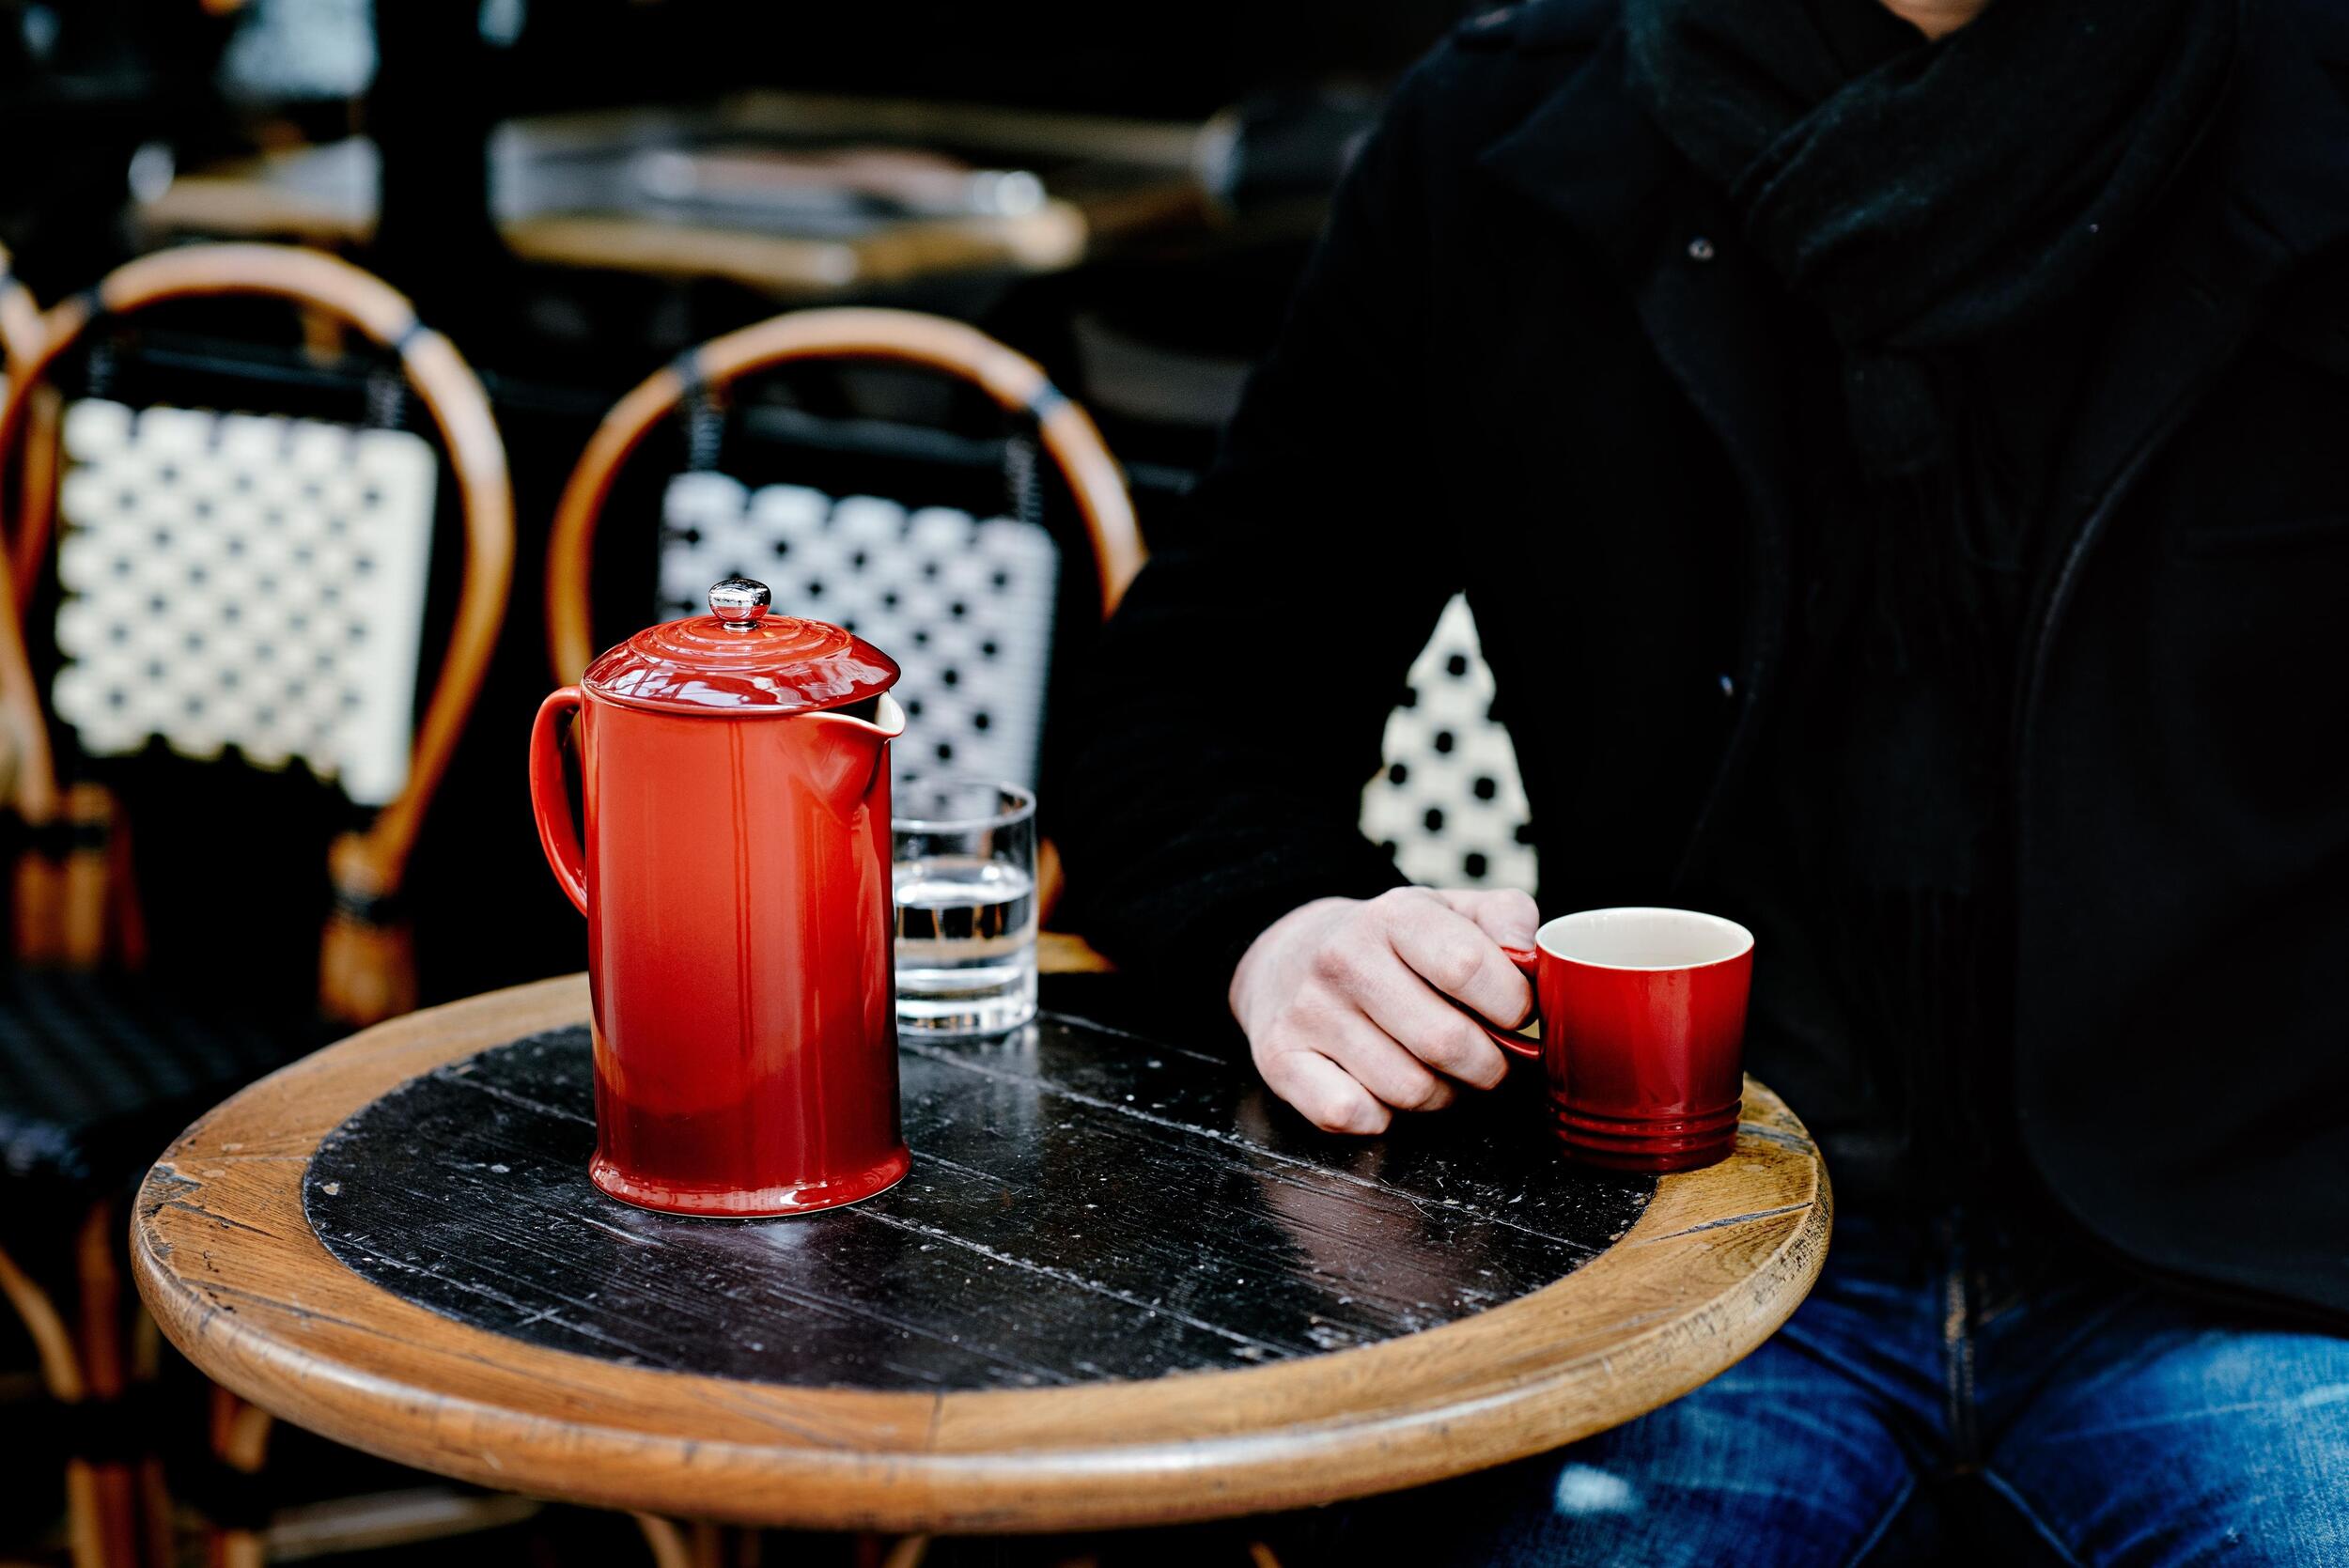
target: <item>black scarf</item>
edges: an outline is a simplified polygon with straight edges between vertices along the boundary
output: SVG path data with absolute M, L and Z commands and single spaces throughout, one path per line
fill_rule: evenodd
M 2019 324 L 2073 291 L 2147 210 L 2210 120 L 2232 61 L 2242 0 L 1999 0 L 1958 32 L 1850 79 L 1802 0 L 1626 0 L 1633 88 L 1668 137 L 1700 169 L 1722 184 L 1744 213 L 1749 234 L 1793 292 L 1824 311 L 1842 349 L 1849 423 L 1864 466 L 1876 476 L 1916 474 L 1946 462 L 1952 438 L 1925 357 Z

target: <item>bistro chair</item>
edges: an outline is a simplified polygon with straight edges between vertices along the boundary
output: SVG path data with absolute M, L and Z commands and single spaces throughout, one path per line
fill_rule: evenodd
M 67 1412 L 66 1430 L 74 1434 L 90 1406 L 120 1400 L 128 1383 L 123 1343 L 112 1328 L 121 1298 L 110 1215 L 102 1206 L 85 1216 L 67 1240 L 65 1267 L 84 1313 L 70 1321 L 37 1280 L 0 1248 L 0 1293 L 28 1332 L 43 1392 Z M 137 1477 L 117 1459 L 92 1453 L 105 1444 L 69 1444 L 66 1476 L 70 1551 L 76 1566 L 126 1560 L 136 1549 L 137 1489 L 155 1490 L 160 1481 L 151 1464 Z M 22 824 L 57 819 L 56 792 L 46 769 L 26 763 L 47 753 L 39 701 L 23 664 L 0 646 L 0 799 Z M 13 256 L 0 246 L 0 398 L 38 356 L 48 332 L 39 305 L 14 274 Z M 27 1140 L 0 1109 L 0 1172 L 13 1169 L 27 1157 Z M 28 461 L 23 471 L 20 505 L 31 509 L 54 477 L 48 465 Z M 44 388 L 26 415 L 44 433 L 54 434 L 57 399 Z
M 1384 733 L 1381 768 L 1363 791 L 1362 831 L 1393 857 L 1403 873 L 1417 884 L 1453 888 L 1535 888 L 1536 871 L 1529 809 L 1511 737 L 1493 714 L 1495 680 L 1481 653 L 1474 622 L 1465 597 L 1455 596 L 1445 607 L 1429 642 L 1411 666 L 1400 705 L 1392 712 Z
M 44 1392 L 72 1417 L 96 1401 L 119 1400 L 127 1381 L 120 1339 L 86 1319 L 70 1321 L 6 1250 L 0 1250 L 0 1294 L 26 1328 Z M 70 1550 L 76 1566 L 124 1560 L 135 1550 L 136 1487 L 154 1477 L 135 1478 L 119 1463 L 98 1459 L 76 1444 L 66 1466 Z M 25 767 L 27 755 L 45 755 L 39 705 L 27 672 L 0 646 L 0 798 L 22 822 L 55 818 L 54 792 L 44 769 Z M 119 1302 L 119 1281 L 107 1215 L 101 1209 L 85 1218 L 69 1240 L 67 1269 L 77 1281 L 76 1297 L 108 1323 Z M 0 396 L 37 356 L 47 334 L 39 305 L 14 274 L 13 256 L 0 246 Z M 0 1111 L 0 1172 L 11 1168 L 23 1157 L 22 1140 Z M 45 486 L 45 475 L 28 466 L 23 482 L 23 503 Z M 54 429 L 54 396 L 44 396 L 31 414 Z
M 839 308 L 787 314 L 708 342 L 638 385 L 607 414 L 568 483 L 555 516 L 548 560 L 547 610 L 552 659 L 558 679 L 577 680 L 597 648 L 591 629 L 598 526 L 623 467 L 653 429 L 681 412 L 692 426 L 689 468 L 667 480 L 660 519 L 656 590 L 637 602 L 645 619 L 701 613 L 708 585 L 734 574 L 767 582 L 779 610 L 838 622 L 892 652 L 905 669 L 898 693 L 912 725 L 896 751 L 900 772 L 967 771 L 1034 784 L 1052 662 L 1052 628 L 1062 595 L 1062 545 L 1045 522 L 1036 459 L 1049 458 L 1081 519 L 1098 613 L 1106 619 L 1142 563 L 1143 550 L 1123 476 L 1087 413 L 1056 391 L 1036 364 L 971 326 L 895 309 Z M 833 494 L 801 484 L 750 484 L 715 467 L 717 396 L 744 378 L 793 364 L 885 362 L 928 369 L 978 389 L 1014 424 L 1003 449 L 1012 504 L 1002 517 L 865 494 Z M 1057 880 L 1049 847 L 1039 874 L 1048 912 Z
M 196 301 L 279 302 L 363 339 L 392 363 L 366 383 L 370 424 L 121 403 L 95 385 L 61 408 L 54 506 L 12 506 L 4 536 L 11 580 L 0 596 L 0 710 L 21 749 L 10 796 L 23 827 L 14 901 L 17 968 L 0 975 L 0 1196 L 8 1214 L 74 1212 L 69 1289 L 44 1290 L 31 1269 L 0 1255 L 0 1286 L 32 1331 L 51 1397 L 77 1410 L 66 1432 L 128 1452 L 132 1418 L 106 1408 L 128 1392 L 119 1281 L 120 1192 L 180 1125 L 239 1086 L 341 1032 L 413 1007 L 414 979 L 396 905 L 419 828 L 479 687 L 504 613 L 512 560 L 512 505 L 503 447 L 481 385 L 451 343 L 421 326 L 406 299 L 369 273 L 323 254 L 267 245 L 200 245 L 144 256 L 48 312 L 0 407 L 0 462 L 40 434 L 30 419 L 70 350 L 111 355 L 134 317 Z M 118 782 L 149 766 L 215 777 L 232 752 L 252 771 L 306 768 L 336 801 L 324 868 L 333 901 L 319 940 L 315 995 L 282 1017 L 186 995 L 152 978 L 129 835 Z M 68 1479 L 77 1565 L 136 1560 L 136 1505 L 124 1464 L 93 1459 Z M 443 459 L 460 536 L 446 641 L 434 662 L 422 644 Z M 259 1469 L 269 1418 L 215 1391 L 214 1450 L 233 1470 Z M 164 828 L 260 850 L 299 828 L 271 816 L 151 823 L 139 812 L 143 844 Z M 237 1529 L 215 1541 L 216 1559 L 257 1561 L 257 1535 Z M 216 923 L 246 921 L 251 897 L 218 888 Z M 439 446 L 399 425 L 408 396 L 423 408 Z M 150 1498 L 148 1529 L 167 1524 Z M 437 667 L 417 719 L 421 679 Z

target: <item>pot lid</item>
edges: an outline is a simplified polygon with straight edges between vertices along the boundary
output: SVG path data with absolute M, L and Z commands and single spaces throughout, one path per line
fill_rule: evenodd
M 734 577 L 709 590 L 710 614 L 672 621 L 645 629 L 597 658 L 583 675 L 582 684 L 604 697 L 625 704 L 695 713 L 815 711 L 852 704 L 882 693 L 899 679 L 899 667 L 890 657 L 839 627 L 815 620 L 770 615 L 770 590 L 755 581 Z

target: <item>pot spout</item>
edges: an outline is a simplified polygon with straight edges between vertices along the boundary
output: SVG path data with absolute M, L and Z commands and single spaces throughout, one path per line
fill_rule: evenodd
M 871 719 L 829 711 L 808 714 L 795 722 L 817 727 L 812 737 L 813 781 L 839 815 L 846 818 L 887 778 L 888 742 L 904 733 L 908 718 L 896 699 L 885 691 L 876 698 Z

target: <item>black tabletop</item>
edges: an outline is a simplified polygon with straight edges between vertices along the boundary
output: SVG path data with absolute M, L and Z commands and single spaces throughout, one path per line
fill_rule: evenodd
M 361 1110 L 321 1141 L 303 1186 L 307 1216 L 334 1257 L 372 1282 L 452 1319 L 543 1346 L 647 1367 L 782 1384 L 927 1389 L 1036 1387 L 1246 1365 L 1377 1342 L 1460 1319 L 1552 1282 L 1606 1249 L 1646 1207 L 1654 1184 L 1566 1165 L 1548 1140 L 1533 1074 L 1438 1116 L 1405 1118 L 1377 1141 L 1318 1134 L 1225 1055 L 1050 1013 L 1025 1031 L 992 1039 L 904 1044 L 904 1128 L 915 1159 L 905 1182 L 863 1204 L 786 1219 L 727 1222 L 649 1214 L 601 1196 L 584 1174 L 593 1141 L 589 1047 L 584 1028 L 561 1029 L 497 1047 L 414 1079 Z

